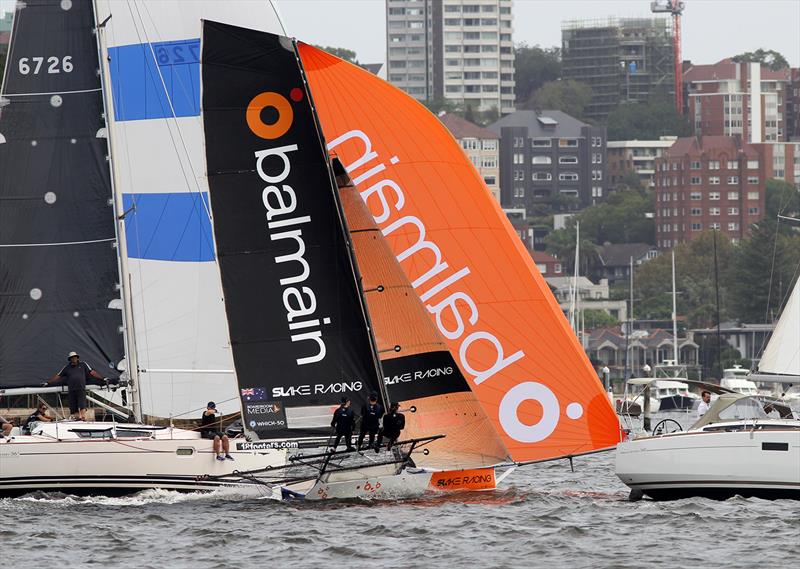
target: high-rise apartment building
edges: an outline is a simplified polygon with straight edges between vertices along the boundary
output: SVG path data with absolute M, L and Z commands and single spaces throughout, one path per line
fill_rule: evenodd
M 789 141 L 789 128 L 794 128 L 794 123 L 789 121 L 787 114 L 792 112 L 790 97 L 794 94 L 791 89 L 792 71 L 788 68 L 774 71 L 759 63 L 735 62 L 730 58 L 711 65 L 693 65 L 684 71 L 684 79 L 688 93 L 688 115 L 693 124 L 695 135 L 741 135 L 744 140 L 752 143 Z
M 673 101 L 675 78 L 671 20 L 666 18 L 632 18 L 616 19 L 612 18 L 605 20 L 582 20 L 565 22 L 562 26 L 562 78 L 580 81 L 592 88 L 592 98 L 584 113 L 585 117 L 597 121 L 604 122 L 611 111 L 622 102 L 649 102 L 655 97 L 663 97 Z
M 513 112 L 515 96 L 512 12 L 512 0 L 386 0 L 387 14 L 387 76 L 389 81 L 420 101 L 450 100 L 479 111 L 495 109 L 502 114 Z

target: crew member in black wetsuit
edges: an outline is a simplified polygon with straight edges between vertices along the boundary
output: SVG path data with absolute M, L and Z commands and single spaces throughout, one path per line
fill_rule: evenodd
M 384 415 L 383 420 L 383 427 L 380 432 L 375 448 L 376 453 L 380 450 L 384 437 L 388 438 L 387 450 L 391 450 L 392 446 L 396 443 L 399 438 L 401 433 L 405 426 L 405 418 L 403 414 L 399 412 L 399 404 L 395 402 L 390 405 L 389 412 Z
M 353 411 L 350 407 L 352 401 L 347 397 L 341 398 L 341 404 L 336 410 L 333 415 L 331 425 L 335 430 L 335 440 L 332 449 L 335 451 L 341 439 L 344 438 L 346 445 L 346 450 L 351 451 L 355 450 L 352 444 L 352 434 L 355 421 L 355 416 Z
M 200 430 L 202 438 L 209 439 L 213 439 L 213 449 L 217 460 L 221 461 L 226 460 L 235 460 L 229 453 L 229 438 L 220 429 L 221 420 L 216 417 L 217 410 L 214 401 L 209 401 L 201 417 L 201 425 Z
M 362 406 L 361 415 L 361 424 L 357 447 L 360 451 L 367 432 L 369 435 L 368 449 L 374 446 L 375 439 L 380 427 L 380 420 L 384 413 L 384 409 L 378 402 L 376 393 L 372 393 L 369 398 L 368 402 Z
M 103 381 L 109 381 L 96 371 L 87 363 L 79 361 L 79 355 L 73 351 L 68 354 L 68 364 L 58 373 L 44 384 L 48 385 L 63 378 L 68 386 L 68 393 L 71 418 L 76 418 L 75 415 L 78 414 L 78 419 L 82 421 L 86 420 L 85 412 L 88 406 L 86 395 L 86 384 L 90 377 Z

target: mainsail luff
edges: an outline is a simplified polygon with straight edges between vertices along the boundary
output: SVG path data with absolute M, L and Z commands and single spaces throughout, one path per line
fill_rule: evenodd
M 294 439 L 329 435 L 331 414 L 343 394 L 351 397 L 356 408 L 365 402 L 369 392 L 379 390 L 370 335 L 361 306 L 361 296 L 349 256 L 347 238 L 337 208 L 327 153 L 322 145 L 291 39 L 205 20 L 202 47 L 203 120 L 214 233 L 235 368 L 241 392 L 245 427 L 261 439 Z
M 758 366 L 758 375 L 769 376 L 762 379 L 766 381 L 774 381 L 795 382 L 800 380 L 800 277 L 798 277 L 763 354 Z
M 103 109 L 91 2 L 64 3 L 57 0 L 33 0 L 17 4 L 2 93 L 5 104 L 0 119 L 0 200 L 13 206 L 0 207 L 0 375 L 3 385 L 37 385 L 64 366 L 66 353 L 74 349 L 106 375 L 115 375 L 114 367 L 124 354 L 118 301 L 118 275 L 106 141 L 102 135 Z

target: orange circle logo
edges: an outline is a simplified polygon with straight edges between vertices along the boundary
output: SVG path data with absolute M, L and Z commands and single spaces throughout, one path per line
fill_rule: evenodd
M 252 99 L 247 108 L 246 115 L 246 120 L 249 128 L 256 135 L 264 139 L 275 139 L 281 137 L 288 131 L 292 124 L 293 120 L 293 111 L 290 103 L 286 98 L 275 92 L 266 92 L 258 95 Z M 268 107 L 272 107 L 278 112 L 278 118 L 273 124 L 267 124 L 262 121 L 261 116 L 262 111 Z

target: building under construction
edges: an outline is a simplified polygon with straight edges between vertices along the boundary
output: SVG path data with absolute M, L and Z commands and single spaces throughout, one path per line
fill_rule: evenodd
M 608 114 L 619 104 L 625 102 L 647 102 L 656 97 L 674 98 L 675 70 L 672 36 L 672 21 L 668 18 L 614 18 L 603 20 L 586 20 L 570 21 L 562 23 L 562 78 L 581 81 L 592 88 L 592 98 L 584 113 L 585 118 L 605 123 Z

